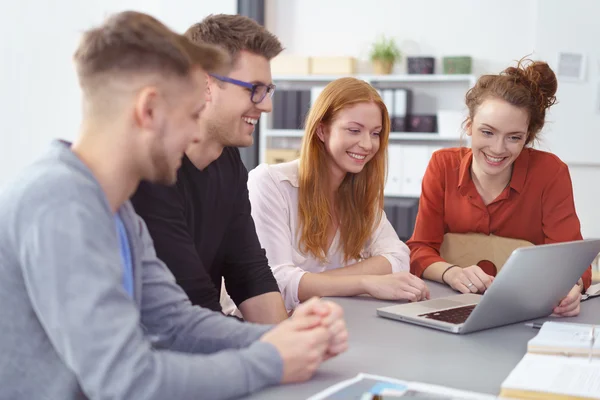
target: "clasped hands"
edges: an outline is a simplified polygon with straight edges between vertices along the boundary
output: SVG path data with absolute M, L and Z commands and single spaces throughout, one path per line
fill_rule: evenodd
M 309 379 L 323 362 L 346 351 L 348 347 L 348 336 L 342 308 L 334 302 L 313 298 L 297 306 L 291 317 L 279 324 L 270 331 L 263 335 L 261 341 L 270 343 L 278 350 L 283 362 L 283 372 L 282 383 L 300 382 Z

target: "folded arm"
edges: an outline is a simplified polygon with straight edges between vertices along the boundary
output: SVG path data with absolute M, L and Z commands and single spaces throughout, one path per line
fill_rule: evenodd
M 106 215 L 105 206 L 98 201 L 84 204 L 64 202 L 39 209 L 19 241 L 20 263 L 34 309 L 55 350 L 73 372 L 87 397 L 97 399 L 120 398 L 153 399 L 196 399 L 200 392 L 212 398 L 227 398 L 243 395 L 267 385 L 279 382 L 281 378 L 281 363 L 275 348 L 259 341 L 241 350 L 229 350 L 209 355 L 192 355 L 155 348 L 147 337 L 157 333 L 155 328 L 161 320 L 161 332 L 169 332 L 174 339 L 166 339 L 177 349 L 177 343 L 186 343 L 190 350 L 196 350 L 185 337 L 200 336 L 196 343 L 200 348 L 217 340 L 213 325 L 219 322 L 211 312 L 192 307 L 161 262 L 145 260 L 143 281 L 143 314 L 153 314 L 152 318 L 140 318 L 140 312 L 122 285 L 122 270 L 116 228 L 110 222 L 98 220 L 98 215 Z M 237 382 L 237 385 L 223 385 L 222 382 Z
M 406 247 L 398 239 L 395 248 L 391 237 L 388 244 L 383 238 L 379 243 L 376 239 L 369 250 L 371 257 L 354 265 L 341 268 L 345 272 L 310 273 L 296 266 L 293 260 L 295 250 L 292 231 L 297 228 L 290 225 L 290 213 L 298 210 L 291 210 L 287 200 L 265 167 L 254 171 L 248 186 L 252 205 L 252 213 L 257 229 L 258 236 L 267 253 L 268 258 L 284 298 L 287 310 L 292 310 L 301 302 L 315 296 L 353 296 L 369 293 L 373 275 L 389 274 L 397 270 L 408 269 L 408 256 Z M 382 237 L 391 234 L 383 221 L 380 227 Z M 373 272 L 367 275 L 363 272 L 373 267 Z M 395 281 L 385 285 L 390 286 L 396 285 Z M 393 231 L 389 221 L 385 220 L 389 227 Z

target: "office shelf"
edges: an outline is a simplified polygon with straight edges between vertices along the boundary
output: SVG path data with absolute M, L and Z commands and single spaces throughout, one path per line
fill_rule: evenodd
M 462 139 L 458 137 L 445 137 L 438 134 L 432 133 L 401 132 L 400 132 L 391 132 L 389 139 L 391 140 L 406 141 L 427 141 L 450 142 L 458 142 Z M 267 129 L 264 134 L 268 137 L 281 137 L 296 138 L 304 136 L 304 130 L 286 129 Z
M 432 115 L 442 111 L 455 111 L 464 113 L 465 109 L 464 98 L 466 91 L 476 83 L 476 76 L 470 75 L 431 74 L 426 75 L 400 74 L 380 75 L 358 74 L 353 77 L 364 80 L 379 90 L 407 89 L 413 93 L 412 110 L 413 115 Z M 388 182 L 386 192 L 394 196 L 403 196 L 418 197 L 420 193 L 420 181 L 433 151 L 446 147 L 468 146 L 470 141 L 468 137 L 451 136 L 447 135 L 442 136 L 438 133 L 391 132 L 389 152 L 391 161 L 390 172 L 397 175 L 397 182 Z M 305 131 L 298 129 L 273 129 L 273 115 L 262 114 L 258 130 L 259 142 L 259 162 L 266 162 L 267 146 L 273 146 L 273 150 L 279 149 L 296 150 Z M 318 95 L 319 90 L 330 82 L 343 77 L 343 75 L 274 75 L 273 80 L 279 90 L 310 90 L 313 96 Z M 394 110 L 390 109 L 390 116 L 393 117 Z

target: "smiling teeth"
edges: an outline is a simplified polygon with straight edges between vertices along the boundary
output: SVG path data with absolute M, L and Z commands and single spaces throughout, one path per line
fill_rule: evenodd
M 360 160 L 363 160 L 367 157 L 364 155 L 360 155 L 353 153 L 349 153 L 347 154 L 353 158 Z
M 486 154 L 485 153 L 486 158 L 491 161 L 495 163 L 501 162 L 504 158 L 505 157 L 496 158 L 498 157 L 492 157 Z
M 246 122 L 252 125 L 256 125 L 258 121 L 258 119 L 254 119 L 245 117 L 241 118 Z

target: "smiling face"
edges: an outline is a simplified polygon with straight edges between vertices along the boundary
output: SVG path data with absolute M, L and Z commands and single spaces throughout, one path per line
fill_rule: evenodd
M 223 82 L 211 77 L 208 86 L 209 90 L 207 107 L 201 118 L 202 122 L 211 136 L 220 142 L 222 146 L 243 147 L 252 146 L 254 128 L 263 112 L 272 112 L 272 100 L 268 94 L 260 103 L 256 104 L 251 101 L 251 89 L 227 82 Z M 270 62 L 265 57 L 246 51 L 241 51 L 238 56 L 233 69 L 228 77 L 237 80 L 254 84 L 272 84 Z
M 512 164 L 520 154 L 526 143 L 529 118 L 527 111 L 516 107 L 503 100 L 495 98 L 489 98 L 481 103 L 472 119 L 467 126 L 467 135 L 471 136 L 473 157 L 473 172 L 479 176 L 498 177 L 510 177 Z
M 175 183 L 177 174 L 185 149 L 192 143 L 198 140 L 199 129 L 198 120 L 205 105 L 205 72 L 197 68 L 188 79 L 182 80 L 171 85 L 167 100 L 160 101 L 160 109 L 155 114 L 161 116 L 151 131 L 145 137 L 146 157 L 144 157 L 144 178 L 152 182 L 169 185 Z
M 340 182 L 347 173 L 360 173 L 364 167 L 375 155 L 380 147 L 380 135 L 382 128 L 382 111 L 374 102 L 364 102 L 347 107 L 339 111 L 330 124 L 326 125 L 320 125 L 317 131 L 318 137 L 324 144 L 329 158 L 330 172 L 335 181 Z

